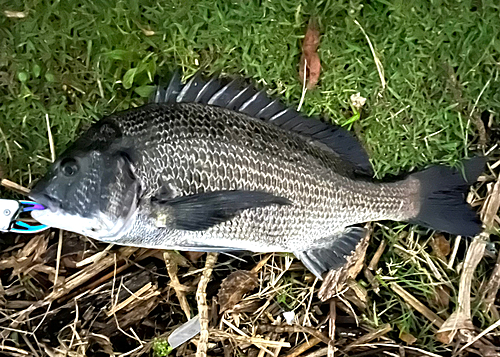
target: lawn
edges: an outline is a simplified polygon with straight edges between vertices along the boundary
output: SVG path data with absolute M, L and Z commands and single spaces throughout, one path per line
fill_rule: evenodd
M 188 76 L 201 69 L 206 73 L 239 74 L 259 84 L 289 104 L 297 106 L 303 93 L 298 71 L 302 40 L 310 17 L 316 18 L 322 36 L 318 50 L 323 70 L 317 88 L 306 92 L 302 112 L 320 116 L 340 125 L 352 122 L 354 114 L 349 98 L 358 92 L 367 99 L 359 118 L 349 127 L 363 142 L 369 152 L 378 179 L 437 164 L 455 165 L 464 158 L 488 152 L 494 163 L 498 158 L 500 102 L 500 4 L 496 0 L 334 1 L 148 1 L 34 1 L 0 1 L 0 175 L 26 187 L 42 176 L 51 160 L 48 125 L 58 154 L 88 125 L 104 115 L 144 104 L 154 85 L 178 67 Z M 431 246 L 437 238 L 421 228 L 388 222 L 375 223 L 367 259 L 368 263 L 383 240 L 388 244 L 373 272 L 377 286 L 361 273 L 356 284 L 365 294 L 344 316 L 356 316 L 367 332 L 389 324 L 393 331 L 383 335 L 398 344 L 411 346 L 439 354 L 451 354 L 457 342 L 445 344 L 437 340 L 432 322 L 415 310 L 389 286 L 395 282 L 445 320 L 456 309 L 461 265 L 471 240 L 444 236 L 445 245 L 457 245 L 457 252 L 439 256 Z M 294 309 L 304 319 L 299 323 L 324 330 L 328 307 L 306 293 L 317 288 L 298 262 L 289 263 L 289 257 L 274 255 L 261 271 L 259 293 L 271 285 L 275 295 L 265 293 L 247 301 L 275 304 L 282 309 Z M 10 294 L 0 293 L 6 317 L 27 307 L 19 302 L 43 300 L 52 290 L 56 260 L 26 249 L 26 237 L 4 237 L 2 249 L 18 243 L 18 247 L 4 252 L 4 261 L 24 252 L 33 264 L 47 264 L 47 269 L 26 271 L 1 262 L 0 278 Z M 44 344 L 53 349 L 64 345 L 48 335 L 47 330 L 73 324 L 75 305 L 67 306 L 67 315 L 57 316 L 73 299 L 61 297 L 48 306 L 39 306 L 33 323 L 29 319 L 13 327 L 11 319 L 2 319 L 2 337 L 13 347 L 42 354 Z M 141 332 L 137 340 L 151 341 L 185 321 L 173 291 L 158 284 L 159 306 L 144 313 L 129 327 Z M 499 318 L 482 307 L 479 299 L 495 265 L 499 237 L 493 234 L 486 254 L 475 273 L 472 298 L 472 319 L 479 333 Z M 82 323 L 76 328 L 88 343 L 125 353 L 140 345 L 129 330 L 98 330 L 112 337 L 108 345 L 90 334 L 94 325 Z M 234 327 L 241 318 L 241 328 L 249 335 L 262 316 L 250 323 L 252 314 L 247 311 L 226 316 Z M 495 181 L 500 169 L 495 167 L 487 172 L 473 199 L 481 206 L 488 194 L 487 183 Z M 222 263 L 213 271 L 215 283 L 237 268 L 252 267 L 229 259 L 233 266 Z M 161 277 L 158 282 L 168 284 L 166 265 L 155 255 L 144 258 Z M 185 286 L 195 277 L 185 273 L 203 267 L 203 258 L 181 267 Z M 59 235 L 55 234 L 36 243 L 56 253 Z M 303 344 L 304 333 L 281 333 L 293 346 Z M 70 238 L 96 255 L 105 245 L 94 246 L 83 238 Z M 66 278 L 78 270 L 68 262 L 59 276 Z M 197 312 L 193 289 L 187 292 L 192 311 Z M 234 355 L 251 355 L 252 349 L 234 348 Z M 128 279 L 130 270 L 111 280 Z M 351 342 L 356 337 L 339 335 L 338 339 Z M 136 251 L 128 255 L 114 248 L 110 250 L 139 259 Z M 5 197 L 15 197 L 2 187 L 0 193 Z M 41 336 L 22 333 L 36 328 Z M 56 316 L 65 324 L 51 326 Z M 276 268 L 284 272 L 276 282 Z M 45 311 L 56 311 L 42 320 Z M 103 294 L 102 306 L 109 302 Z M 283 347 L 281 356 L 291 351 Z M 111 281 L 95 279 L 106 285 Z

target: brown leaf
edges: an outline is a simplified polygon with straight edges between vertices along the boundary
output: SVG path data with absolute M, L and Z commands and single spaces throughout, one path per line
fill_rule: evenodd
M 257 277 L 257 273 L 243 270 L 239 270 L 232 273 L 222 281 L 218 294 L 218 298 L 221 312 L 232 309 L 242 299 L 243 295 L 253 290 L 258 284 Z
M 399 337 L 400 337 L 401 340 L 405 342 L 409 345 L 411 345 L 417 341 L 417 338 L 411 334 L 406 332 L 401 332 Z
M 450 254 L 451 249 L 449 241 L 444 237 L 444 235 L 437 233 L 432 238 L 430 242 L 432 248 L 435 255 L 440 258 L 444 258 Z
M 320 35 L 319 30 L 315 21 L 311 19 L 308 25 L 307 31 L 304 38 L 302 46 L 302 55 L 300 61 L 299 73 L 301 82 L 304 80 L 304 70 L 306 70 L 306 75 L 307 89 L 313 89 L 317 83 L 319 79 L 321 68 L 321 64 L 319 56 L 317 52 L 320 40 Z
M 417 338 L 410 333 L 401 331 L 400 335 L 399 333 L 399 339 L 400 337 L 401 341 L 405 342 L 410 345 L 413 345 L 416 341 L 417 343 Z
M 451 292 L 449 287 L 442 285 L 440 285 L 436 287 L 434 297 L 433 295 L 432 302 L 441 310 L 446 309 L 449 307 L 450 297 L 450 292 Z
M 435 334 L 436 340 L 444 344 L 450 344 L 453 340 L 454 337 L 456 333 L 456 330 L 450 330 L 448 331 L 438 332 Z

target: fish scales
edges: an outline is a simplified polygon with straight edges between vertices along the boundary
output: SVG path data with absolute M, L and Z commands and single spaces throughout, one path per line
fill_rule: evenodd
M 354 181 L 337 174 L 338 159 L 316 147 L 307 146 L 302 138 L 292 135 L 277 127 L 225 109 L 195 104 L 177 104 L 160 106 L 155 105 L 139 110 L 142 114 L 115 116 L 114 120 L 126 136 L 135 136 L 143 122 L 147 122 L 148 132 L 140 131 L 141 135 L 135 140 L 138 151 L 151 153 L 136 161 L 136 172 L 148 189 L 145 197 L 153 197 L 165 184 L 182 196 L 209 191 L 242 189 L 264 191 L 288 198 L 293 202 L 293 206 L 255 208 L 247 210 L 237 217 L 203 232 L 186 232 L 173 243 L 179 246 L 215 239 L 231 240 L 234 247 L 248 249 L 257 244 L 272 250 L 278 248 L 289 251 L 307 247 L 304 240 L 313 244 L 316 240 L 341 231 L 345 226 L 370 220 L 387 219 L 402 219 L 410 217 L 417 211 L 408 196 L 409 183 L 381 184 Z M 161 232 L 150 245 L 161 246 Z M 137 239 L 145 239 L 144 235 L 137 233 Z M 133 240 L 134 232 L 130 231 L 129 236 Z M 273 184 L 271 177 L 277 178 Z
M 92 127 L 59 158 L 44 179 L 33 188 L 32 197 L 51 209 L 35 213 L 42 223 L 71 229 L 101 240 L 126 245 L 166 249 L 278 251 L 293 252 L 320 278 L 325 271 L 342 265 L 365 233 L 356 224 L 374 220 L 412 221 L 434 228 L 465 233 L 477 231 L 478 219 L 464 201 L 463 194 L 470 183 L 450 168 L 435 167 L 395 182 L 377 182 L 369 177 L 371 169 L 361 146 L 344 130 L 306 118 L 249 89 L 241 91 L 211 82 L 210 86 L 195 77 L 185 87 L 173 79 L 159 102 L 106 117 Z M 470 181 L 475 180 L 484 163 L 477 160 L 468 165 Z M 227 109 L 220 101 L 234 105 L 232 96 L 242 102 L 240 110 Z M 244 111 L 266 113 L 266 117 L 250 117 Z M 186 98 L 201 98 L 205 103 L 182 102 Z

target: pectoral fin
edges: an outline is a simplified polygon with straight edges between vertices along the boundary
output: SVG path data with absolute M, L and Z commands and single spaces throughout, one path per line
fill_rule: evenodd
M 303 251 L 294 252 L 295 256 L 300 259 L 305 266 L 317 277 L 322 280 L 323 273 L 340 268 L 346 264 L 348 259 L 355 250 L 358 243 L 362 240 L 366 233 L 366 229 L 359 227 L 349 227 L 343 232 L 337 235 L 325 239 L 327 243 L 318 248 L 315 248 Z
M 270 193 L 258 191 L 228 190 L 224 191 L 219 191 L 209 192 L 193 195 L 180 197 L 165 201 L 157 200 L 153 204 L 162 206 L 166 209 L 170 222 L 176 229 L 194 231 L 205 230 L 217 224 L 228 220 L 234 217 L 243 210 L 252 208 L 268 206 L 273 204 L 282 205 L 288 205 L 292 203 L 286 198 L 276 196 Z

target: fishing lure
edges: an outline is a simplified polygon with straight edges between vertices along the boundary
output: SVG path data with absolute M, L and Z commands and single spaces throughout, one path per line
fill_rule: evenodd
M 45 210 L 44 206 L 33 201 L 5 199 L 0 199 L 0 232 L 27 233 L 31 234 L 43 231 L 49 228 L 49 226 L 38 223 L 30 224 L 20 219 L 20 215 L 23 213 L 41 210 Z

